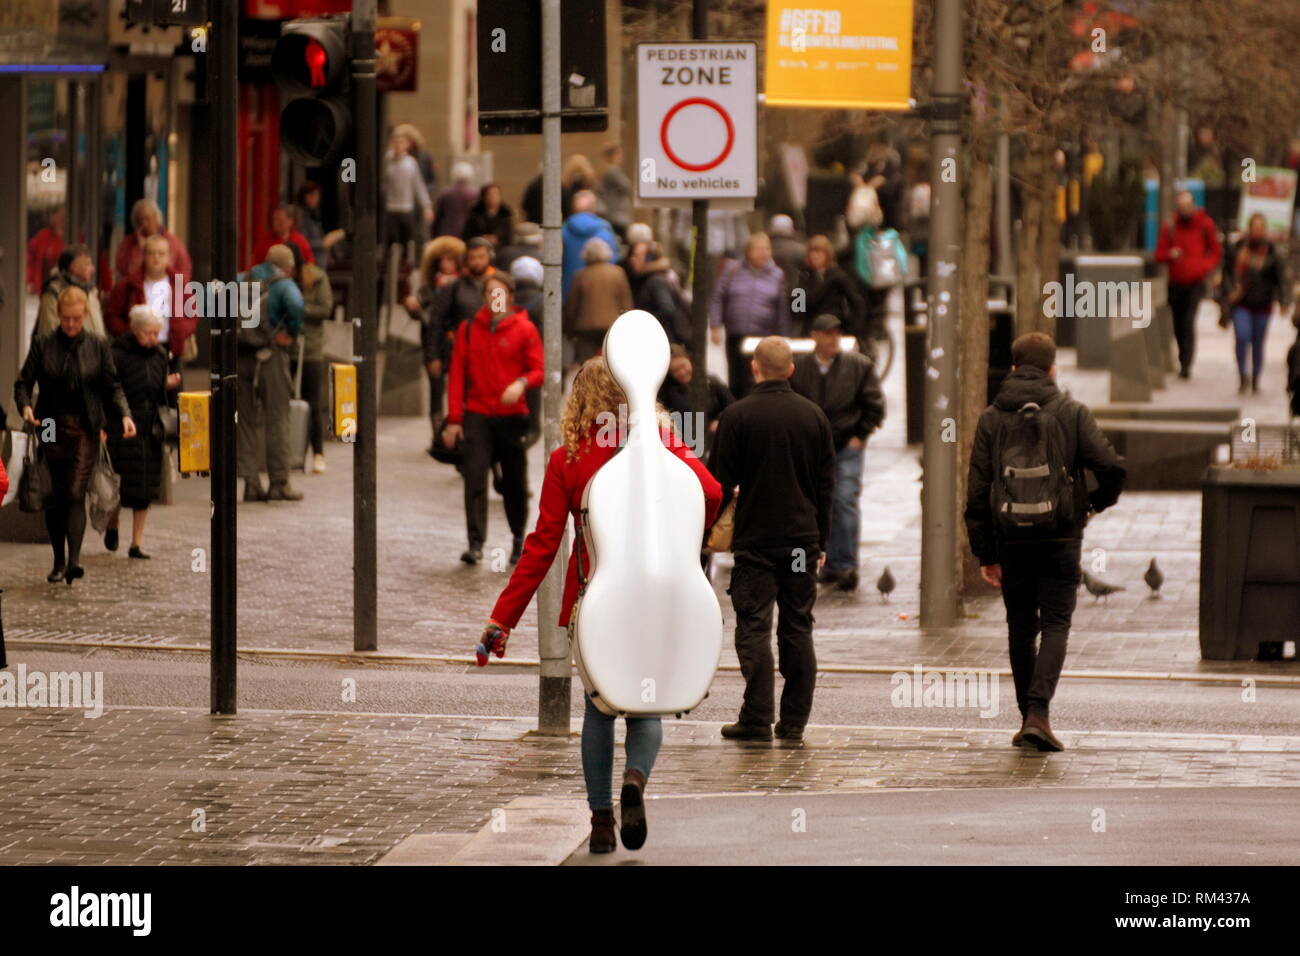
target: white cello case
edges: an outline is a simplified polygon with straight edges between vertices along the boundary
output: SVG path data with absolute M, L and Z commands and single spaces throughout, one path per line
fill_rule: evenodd
M 706 697 L 721 654 L 723 631 L 721 607 L 699 561 L 705 514 L 704 493 L 692 468 L 662 445 L 656 413 L 656 395 L 669 366 L 669 342 L 659 322 L 647 312 L 635 309 L 620 316 L 607 333 L 603 351 L 608 367 L 628 398 L 627 435 L 625 446 L 595 473 L 585 490 L 583 533 L 591 563 L 588 583 L 576 610 L 572 653 L 584 686 L 600 711 L 617 715 L 681 714 L 690 711 Z

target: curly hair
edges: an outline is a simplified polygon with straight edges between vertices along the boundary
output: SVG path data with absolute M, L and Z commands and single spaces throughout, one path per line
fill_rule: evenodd
M 620 406 L 626 405 L 627 400 L 624 391 L 611 374 L 602 355 L 588 360 L 580 367 L 573 380 L 570 393 L 566 401 L 560 424 L 560 430 L 566 449 L 566 459 L 571 462 L 590 448 L 592 439 L 590 433 L 592 427 L 602 413 L 618 414 Z
M 570 393 L 566 401 L 560 424 L 561 435 L 566 449 L 566 460 L 571 462 L 590 449 L 592 443 L 591 428 L 599 423 L 601 414 L 618 415 L 620 433 L 626 427 L 627 403 L 626 394 L 611 373 L 603 357 L 598 355 L 584 363 L 574 377 Z M 660 429 L 670 431 L 680 439 L 676 424 L 661 403 L 655 402 L 655 416 Z

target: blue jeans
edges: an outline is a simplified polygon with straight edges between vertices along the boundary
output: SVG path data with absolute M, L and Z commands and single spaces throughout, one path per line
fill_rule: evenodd
M 589 697 L 585 697 L 585 709 L 581 743 L 582 764 L 590 810 L 613 809 L 612 784 L 615 738 L 615 718 L 599 711 Z M 625 717 L 627 732 L 625 744 L 627 769 L 638 769 L 648 780 L 662 741 L 661 717 Z
M 828 542 L 826 569 L 833 572 L 856 571 L 858 566 L 860 531 L 860 498 L 864 460 L 864 449 L 853 448 L 847 445 L 836 453 L 836 471 L 831 522 L 831 530 Z
M 1248 377 L 1246 355 L 1249 348 L 1252 353 L 1253 376 L 1257 377 L 1262 373 L 1264 358 L 1264 343 L 1272 308 L 1256 309 L 1237 305 L 1231 313 L 1236 339 L 1236 356 L 1239 374 L 1243 383 Z

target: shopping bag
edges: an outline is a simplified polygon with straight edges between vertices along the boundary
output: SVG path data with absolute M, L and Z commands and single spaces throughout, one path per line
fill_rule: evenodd
M 114 471 L 106 443 L 99 444 L 99 455 L 92 472 L 87 493 L 87 499 L 91 524 L 96 531 L 102 533 L 107 529 L 112 517 L 120 505 L 120 476 Z
M 51 475 L 46 456 L 34 427 L 29 426 L 25 429 L 26 441 L 21 478 L 19 482 L 19 506 L 22 511 L 30 513 L 40 512 L 44 510 L 53 492 Z

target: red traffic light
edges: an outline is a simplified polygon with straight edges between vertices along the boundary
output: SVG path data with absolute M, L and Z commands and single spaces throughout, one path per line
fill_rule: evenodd
M 326 75 L 325 68 L 327 61 L 327 55 L 325 49 L 316 39 L 312 38 L 308 41 L 305 51 L 305 61 L 308 69 L 310 86 L 317 89 L 326 85 Z

